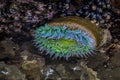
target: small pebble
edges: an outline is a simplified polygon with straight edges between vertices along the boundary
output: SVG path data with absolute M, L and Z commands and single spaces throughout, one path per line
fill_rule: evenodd
M 96 10 L 97 6 L 96 8 L 96 5 L 92 5 L 92 10 Z

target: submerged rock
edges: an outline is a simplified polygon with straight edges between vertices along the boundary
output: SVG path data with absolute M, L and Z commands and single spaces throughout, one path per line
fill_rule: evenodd
M 40 56 L 33 54 L 26 50 L 25 50 L 20 53 L 22 58 L 23 58 L 23 62 L 21 64 L 21 69 L 26 75 L 28 79 L 32 79 L 39 80 L 41 79 L 40 66 L 41 68 L 44 64 L 45 66 L 45 62 L 44 58 L 43 58 Z
M 22 58 L 23 58 L 22 69 L 27 70 L 31 70 L 35 68 L 38 68 L 44 65 L 45 63 L 45 62 L 44 58 L 43 58 L 40 56 L 30 53 L 30 52 L 26 50 L 24 51 L 23 51 L 20 53 Z
M 64 79 L 67 80 L 65 79 L 70 80 L 99 80 L 97 76 L 97 72 L 93 71 L 90 67 L 89 69 L 86 64 L 84 63 L 86 62 L 79 62 L 76 64 L 77 63 L 70 64 L 72 63 L 63 62 L 65 63 L 58 63 L 51 65 L 43 66 L 45 67 L 40 70 L 42 74 L 44 77 L 44 79 L 48 79 L 49 80 L 50 79 L 55 80 L 59 79 L 62 80 Z
M 15 54 L 16 50 L 20 49 L 19 48 L 18 45 L 14 43 L 14 42 L 9 39 L 7 39 L 5 40 L 0 42 L 0 59 L 9 58 L 13 58 L 14 57 L 16 53 Z
M 25 76 L 16 66 L 12 65 L 7 65 L 3 62 L 0 62 L 0 80 L 26 80 Z

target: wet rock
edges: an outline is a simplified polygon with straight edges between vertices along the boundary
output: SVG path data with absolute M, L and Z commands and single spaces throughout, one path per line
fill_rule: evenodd
M 120 66 L 120 61 L 119 60 L 120 56 L 120 52 L 119 51 L 115 51 L 113 54 L 113 56 L 111 58 L 111 62 L 112 66 Z M 119 49 L 120 51 L 120 48 Z
M 0 62 L 0 80 L 26 80 L 25 76 L 16 66 L 12 65 L 7 65 L 3 62 Z
M 103 43 L 107 42 L 105 41 L 108 40 L 106 41 L 111 41 L 112 37 L 110 32 L 107 28 L 106 30 L 104 30 L 105 35 L 104 36 Z
M 21 56 L 23 59 L 24 60 L 22 64 L 22 69 L 26 70 L 30 70 L 41 67 L 42 66 L 46 63 L 45 62 L 44 58 L 43 58 L 40 56 L 32 54 L 29 52 L 25 50 L 26 51 L 21 52 Z
M 24 42 L 21 47 L 21 50 L 26 50 L 32 53 L 36 53 L 37 51 L 35 48 L 34 43 L 31 42 L 33 41 L 26 41 L 28 42 Z
M 40 69 L 40 71 L 44 77 L 41 78 L 44 79 L 49 79 L 47 80 L 52 79 L 54 79 L 52 80 L 59 78 L 60 76 L 59 75 L 55 70 L 53 66 L 54 65 L 47 65 L 49 66 L 44 66 L 44 67 Z
M 99 75 L 101 80 L 115 80 L 120 79 L 119 75 L 120 76 L 119 72 L 120 70 L 119 68 L 120 64 L 119 60 L 120 54 L 120 50 L 119 52 L 120 48 L 119 43 L 115 44 L 111 44 L 108 48 L 104 53 L 100 53 L 95 56 L 94 58 L 89 60 L 88 66 L 97 71 L 98 75 Z
M 40 71 L 44 77 L 41 79 L 48 79 L 48 80 L 50 79 L 54 80 L 58 79 L 62 80 L 61 79 L 72 79 L 70 78 L 69 78 L 68 73 L 70 74 L 69 71 L 66 70 L 64 65 L 62 64 L 54 64 L 50 65 L 46 65 L 40 69 Z
M 66 70 L 64 65 L 63 64 L 59 64 L 56 68 L 57 73 L 58 72 L 61 77 L 61 78 L 66 79 L 68 79 L 69 78 Z
M 40 80 L 41 75 L 40 71 L 40 67 L 42 67 L 45 63 L 44 57 L 43 59 L 41 56 L 40 56 L 33 54 L 26 50 L 24 51 L 23 51 L 20 53 L 22 58 L 23 58 L 23 61 L 21 65 L 21 70 L 26 74 L 28 79 L 31 79 Z
M 120 0 L 111 0 L 113 6 L 117 8 L 120 8 Z
M 120 73 L 119 75 L 120 70 L 119 65 L 120 67 L 119 57 L 120 59 L 120 52 L 112 52 L 112 56 L 110 57 L 109 61 L 105 62 L 104 65 L 97 65 L 100 67 L 96 67 L 99 69 L 98 74 L 99 76 L 103 76 L 99 78 L 102 80 L 119 80 L 120 78 Z M 97 61 L 97 63 L 98 63 L 98 62 Z M 99 63 L 100 63 L 100 62 L 99 61 Z
M 94 57 L 90 58 L 89 59 L 88 66 L 93 69 L 97 71 L 100 71 L 98 70 L 102 67 L 101 66 L 103 67 L 103 63 L 107 61 L 108 60 L 108 56 L 104 53 L 95 52 L 97 53 Z M 94 65 L 93 66 L 93 64 L 94 64 Z
M 61 79 L 71 79 L 71 80 L 75 79 L 79 79 L 78 76 L 79 75 L 76 75 L 70 67 L 76 64 L 59 64 L 56 68 L 57 73 L 59 73 Z
M 119 75 L 120 69 L 119 67 L 116 67 L 110 70 L 103 70 L 101 71 L 101 75 L 99 76 L 103 76 L 101 78 L 101 80 L 119 80 L 120 78 L 120 73 Z
M 86 68 L 85 73 L 84 71 L 80 77 L 80 80 L 101 80 L 97 78 L 97 72 L 93 71 L 94 70 L 90 68 Z
M 9 39 L 7 39 L 5 40 L 0 42 L 0 59 L 9 58 L 13 58 L 15 56 L 16 52 L 19 48 L 18 45 L 13 42 Z
M 79 76 L 77 77 L 81 80 L 99 80 L 101 79 L 98 79 L 97 74 L 97 72 L 93 71 L 93 69 L 88 67 L 87 64 L 87 62 L 85 61 L 78 61 L 77 65 L 72 68 L 74 73 L 77 75 Z
M 41 71 L 42 75 L 44 75 L 44 78 L 42 79 L 49 79 L 47 80 L 52 79 L 53 80 L 60 79 L 60 80 L 64 79 L 67 80 L 65 79 L 70 80 L 68 79 L 73 80 L 77 80 L 75 79 L 80 80 L 99 80 L 97 77 L 97 72 L 93 71 L 90 67 L 89 69 L 85 63 L 84 65 L 84 62 L 79 64 L 79 61 L 78 64 L 73 63 L 73 64 L 65 62 L 63 63 L 58 63 L 60 64 L 56 63 L 55 65 L 55 63 L 51 65 L 47 65 L 43 67 L 40 71 Z

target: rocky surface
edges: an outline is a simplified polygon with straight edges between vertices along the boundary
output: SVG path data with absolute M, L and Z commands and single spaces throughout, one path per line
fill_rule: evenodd
M 14 65 L 8 65 L 3 62 L 0 62 L 0 80 L 26 80 L 25 76 L 26 75 L 22 73 L 22 72 L 18 69 L 19 68 Z
M 6 40 L 0 42 L 0 59 L 8 58 L 12 58 L 15 57 L 16 53 L 16 52 L 19 48 L 17 44 L 16 44 L 12 41 L 10 39 L 6 39 Z

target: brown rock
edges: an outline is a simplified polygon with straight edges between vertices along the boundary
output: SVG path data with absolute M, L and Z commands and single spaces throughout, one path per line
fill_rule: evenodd
M 41 75 L 40 68 L 41 67 L 45 64 L 45 62 L 44 58 L 43 58 L 40 56 L 33 54 L 26 50 L 25 50 L 20 53 L 22 58 L 23 58 L 23 63 L 22 61 L 21 67 L 22 71 L 26 74 L 28 79 L 40 80 L 41 79 Z
M 12 65 L 6 65 L 5 63 L 1 62 L 0 63 L 0 80 L 26 80 L 25 76 L 16 66 Z
M 7 39 L 5 40 L 0 42 L 0 59 L 7 58 L 13 58 L 15 55 L 15 51 L 19 49 L 18 45 L 13 42 L 9 39 Z

